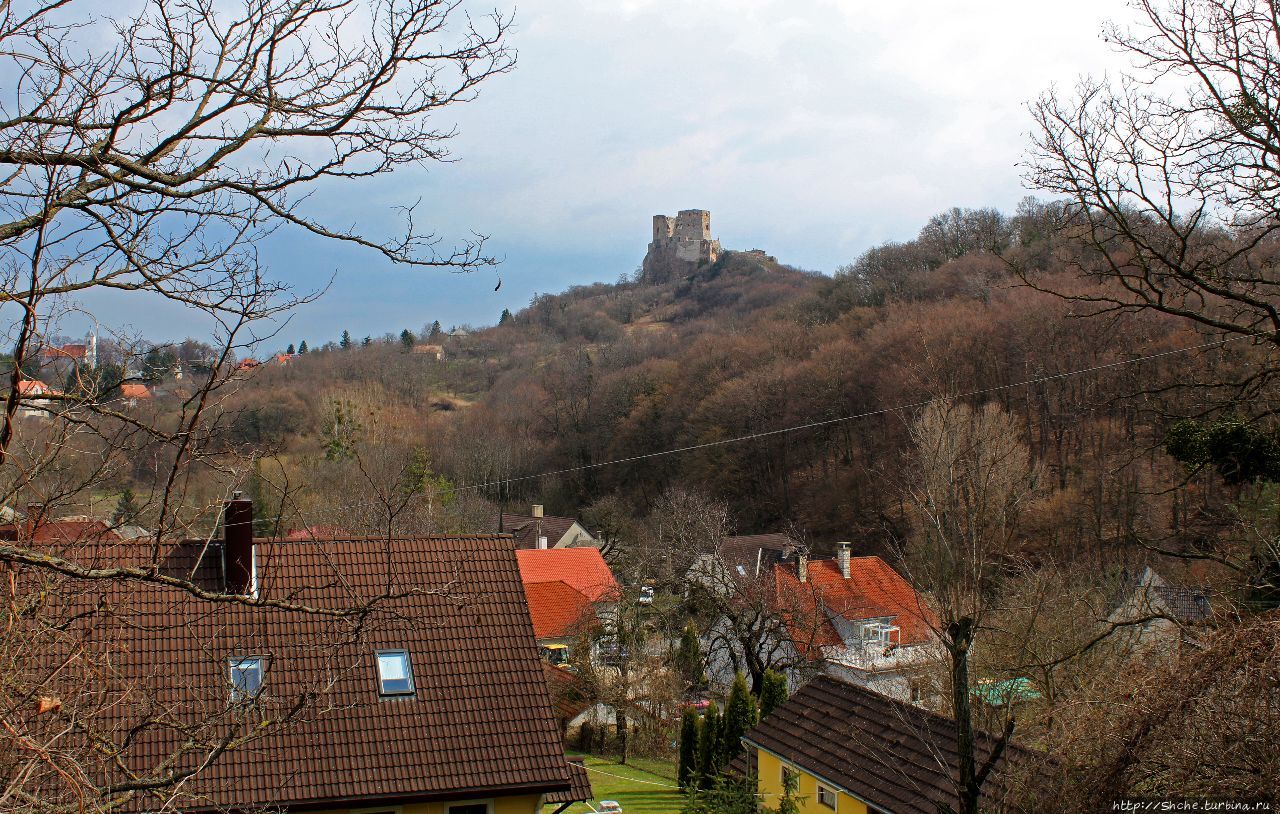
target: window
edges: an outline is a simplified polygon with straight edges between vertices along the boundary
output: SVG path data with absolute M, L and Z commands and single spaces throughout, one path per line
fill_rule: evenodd
M 257 697 L 262 690 L 264 658 L 256 656 L 241 658 L 228 658 L 229 679 L 231 690 L 231 698 L 233 702 Z
M 450 805 L 446 808 L 447 814 L 490 814 L 490 808 L 487 802 L 469 803 Z
M 781 771 L 781 780 L 783 790 L 791 789 L 793 792 L 798 789 L 799 779 L 799 775 L 797 771 L 783 764 Z
M 817 796 L 819 804 L 828 808 L 836 809 L 836 792 L 820 784 L 817 787 Z
M 397 696 L 412 695 L 415 691 L 409 654 L 404 650 L 384 650 L 376 652 L 380 696 Z

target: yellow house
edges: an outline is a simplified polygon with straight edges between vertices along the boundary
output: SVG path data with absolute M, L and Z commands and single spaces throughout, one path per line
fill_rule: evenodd
M 953 778 L 957 763 L 953 720 L 829 676 L 820 676 L 811 681 L 744 736 L 745 764 L 736 767 L 754 773 L 762 803 L 776 808 L 790 777 L 794 782 L 793 798 L 802 814 L 931 814 L 957 808 L 957 797 Z M 1006 747 L 983 787 L 989 801 L 1007 792 L 1003 773 L 1009 761 L 1032 756 L 1032 752 L 1010 744 Z M 976 733 L 978 765 L 992 752 L 997 740 L 983 733 Z

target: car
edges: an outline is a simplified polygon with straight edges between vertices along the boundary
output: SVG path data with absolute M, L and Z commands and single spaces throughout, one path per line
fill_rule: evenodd
M 648 605 L 653 603 L 654 597 L 654 587 L 646 585 L 641 587 L 639 591 L 638 602 L 640 604 Z
M 595 810 L 601 814 L 623 814 L 623 809 L 618 802 L 610 800 L 605 800 L 600 802 L 599 807 Z

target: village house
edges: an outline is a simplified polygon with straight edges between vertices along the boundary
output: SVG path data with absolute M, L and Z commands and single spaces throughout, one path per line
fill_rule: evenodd
M 1118 626 L 1113 638 L 1119 648 L 1137 654 L 1154 651 L 1175 652 L 1185 646 L 1195 644 L 1195 629 L 1209 620 L 1212 614 L 1211 604 L 1205 591 L 1171 583 L 1147 566 L 1141 573 L 1125 582 L 1107 620 L 1108 624 Z
M 436 344 L 415 344 L 412 348 L 412 354 L 427 356 L 437 361 L 444 361 L 444 349 L 442 345 Z
M 755 644 L 762 662 L 788 665 L 789 682 L 796 687 L 813 674 L 825 673 L 907 702 L 920 702 L 925 689 L 922 675 L 941 655 L 930 627 L 932 616 L 919 594 L 887 562 L 876 556 L 852 557 L 850 543 L 840 542 L 835 559 L 811 559 L 803 548 L 765 547 L 757 543 L 737 552 L 746 555 L 747 562 L 717 560 L 716 570 L 704 570 L 701 575 L 721 576 L 721 581 L 706 583 L 732 605 L 735 593 L 748 605 L 754 601 L 760 606 L 743 609 L 747 614 L 772 614 L 778 624 L 758 626 L 768 631 Z M 745 659 L 740 638 L 727 634 L 728 620 L 712 627 L 704 642 L 708 655 L 708 673 L 714 683 L 726 686 Z M 758 562 L 773 562 L 755 572 L 750 553 L 754 548 Z
M 535 503 L 527 516 L 502 512 L 492 522 L 491 528 L 499 533 L 513 535 L 518 549 L 559 549 L 585 546 L 599 548 L 601 543 L 574 518 L 550 516 L 544 516 L 543 506 Z
M 252 537 L 253 504 L 236 498 L 225 505 L 223 539 L 167 543 L 160 574 L 188 576 L 209 599 L 163 584 L 108 581 L 92 588 L 66 634 L 69 647 L 111 647 L 113 668 L 102 697 L 167 698 L 166 726 L 139 726 L 152 707 L 138 702 L 106 705 L 94 736 L 116 746 L 89 770 L 113 780 L 159 770 L 157 760 L 172 754 L 179 768 L 205 753 L 190 746 L 192 738 L 245 728 L 245 744 L 233 746 L 183 782 L 183 811 L 247 810 L 456 814 L 554 814 L 591 795 L 584 769 L 567 763 L 545 683 L 511 538 L 496 535 L 436 536 L 402 539 L 337 537 L 296 542 Z M 144 563 L 152 550 L 150 542 L 113 544 L 100 550 L 121 564 Z M 371 610 L 356 629 L 327 614 L 367 603 Z M 313 609 L 302 610 L 219 601 L 216 595 L 237 595 Z M 57 674 L 43 690 L 51 696 L 74 698 L 75 687 L 60 687 Z M 50 771 L 50 795 L 74 797 Z M 153 801 L 139 795 L 124 810 L 147 810 Z M 27 725 L 38 727 L 50 716 L 36 709 Z
M 145 385 L 140 383 L 125 383 L 120 385 L 120 397 L 121 401 L 125 406 L 136 407 L 140 402 L 152 400 L 153 395 L 149 388 Z
M 23 379 L 18 382 L 18 395 L 21 403 L 16 414 L 20 417 L 42 419 L 50 418 L 54 413 L 59 396 L 63 396 L 61 392 L 39 380 L 29 379 Z
M 762 804 L 777 807 L 789 776 L 795 781 L 794 798 L 801 814 L 925 814 L 957 810 L 958 800 L 954 780 L 958 759 L 953 720 L 833 677 L 821 676 L 807 684 L 742 737 L 745 754 L 730 767 L 743 775 L 755 777 Z M 1012 743 L 1003 748 L 984 784 L 981 802 L 992 809 L 1016 788 L 1016 772 L 1033 768 L 1039 755 Z M 975 742 L 978 765 L 984 764 L 999 742 L 987 733 L 976 732 Z

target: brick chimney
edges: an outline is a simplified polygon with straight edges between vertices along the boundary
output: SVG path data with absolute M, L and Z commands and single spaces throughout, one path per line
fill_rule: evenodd
M 841 575 L 846 580 L 850 579 L 851 573 L 851 565 L 850 561 L 851 555 L 851 543 L 847 542 L 837 542 L 837 561 Z
M 226 501 L 224 505 L 223 527 L 224 531 L 225 589 L 227 593 L 256 597 L 257 589 L 256 565 L 253 548 L 253 532 L 254 510 L 252 501 L 243 498 L 241 492 L 234 492 L 231 500 Z
M 531 508 L 531 516 L 540 519 L 544 517 L 544 508 L 542 504 L 533 504 Z

